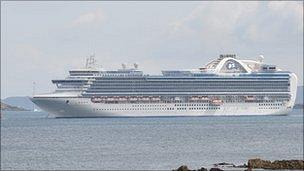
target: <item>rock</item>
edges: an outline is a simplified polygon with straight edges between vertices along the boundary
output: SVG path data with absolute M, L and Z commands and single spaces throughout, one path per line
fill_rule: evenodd
M 186 165 L 184 165 L 180 166 L 177 170 L 172 170 L 175 171 L 190 171 Z
M 196 171 L 207 171 L 209 170 L 203 167 L 201 167 L 201 168 Z
M 247 168 L 249 169 L 243 170 L 246 171 L 252 171 L 252 168 Z
M 196 171 L 196 170 L 191 170 L 185 165 L 180 166 L 177 170 L 172 170 L 175 171 Z M 197 170 L 197 171 L 207 171 L 209 170 L 203 167 L 201 167 L 201 168 Z
M 304 161 L 302 160 L 277 160 L 273 162 L 272 163 L 272 168 L 275 169 L 299 169 L 304 170 Z
M 237 165 L 233 167 L 237 168 L 248 168 L 247 164 L 242 164 L 244 165 Z
M 248 162 L 248 167 L 251 168 L 265 168 L 265 167 L 269 168 L 271 165 L 271 161 L 259 159 L 260 158 L 255 158 L 257 159 L 249 159 Z
M 212 168 L 208 171 L 225 171 L 219 168 Z
M 236 166 L 232 163 L 229 163 L 223 162 L 221 163 L 217 163 L 213 165 L 216 166 L 229 166 L 234 167 Z
M 263 160 L 258 158 L 256 159 L 252 159 L 248 160 L 248 168 L 254 168 L 271 169 L 295 169 L 304 170 L 304 161 L 302 160 L 277 160 L 272 162 L 268 160 Z

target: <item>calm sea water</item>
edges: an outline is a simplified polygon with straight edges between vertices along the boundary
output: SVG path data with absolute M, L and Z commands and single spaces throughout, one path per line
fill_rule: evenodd
M 184 164 L 194 169 L 220 162 L 231 162 L 237 164 L 243 164 L 250 158 L 258 157 L 271 160 L 280 159 L 303 159 L 303 110 L 297 109 L 287 116 L 214 117 L 181 117 L 159 118 L 109 118 L 61 119 L 47 118 L 46 113 L 28 112 L 5 112 L 1 122 L 1 169 L 81 169 L 85 170 L 92 169 L 160 169 L 170 170 Z

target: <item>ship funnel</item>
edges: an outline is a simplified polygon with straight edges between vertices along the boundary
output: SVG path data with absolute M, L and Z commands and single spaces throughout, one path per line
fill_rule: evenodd
M 96 62 L 95 58 L 95 54 L 93 54 L 88 58 L 86 60 L 86 66 L 84 67 L 89 68 L 91 68 L 89 69 L 95 68 Z
M 138 69 L 138 65 L 139 67 L 138 63 L 134 63 L 134 68 L 137 69 Z
M 126 63 L 122 63 L 122 68 L 125 69 L 126 69 Z

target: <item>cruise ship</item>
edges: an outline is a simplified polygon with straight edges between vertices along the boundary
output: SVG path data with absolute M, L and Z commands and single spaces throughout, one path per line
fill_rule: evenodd
M 289 113 L 292 109 L 295 102 L 297 83 L 297 78 L 295 74 L 288 71 L 281 70 L 274 65 L 263 63 L 264 56 L 260 55 L 256 60 L 242 60 L 234 54 L 223 54 L 203 67 L 195 69 L 185 70 L 164 70 L 160 75 L 151 75 L 145 74 L 141 71 L 136 63 L 131 67 L 127 67 L 126 64 L 122 64 L 122 68 L 117 70 L 112 70 L 96 69 L 94 55 L 87 58 L 85 67 L 82 69 L 77 69 L 69 71 L 69 75 L 64 79 L 51 80 L 56 86 L 54 93 L 35 95 L 30 99 L 43 110 L 55 117 L 150 117 L 173 116 L 197 116 L 266 115 L 284 115 Z

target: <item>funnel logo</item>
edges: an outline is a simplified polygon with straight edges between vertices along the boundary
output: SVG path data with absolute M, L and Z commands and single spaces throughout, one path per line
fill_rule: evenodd
M 236 67 L 235 63 L 231 62 L 228 62 L 226 66 L 227 69 L 232 70 L 230 69 L 235 69 Z

